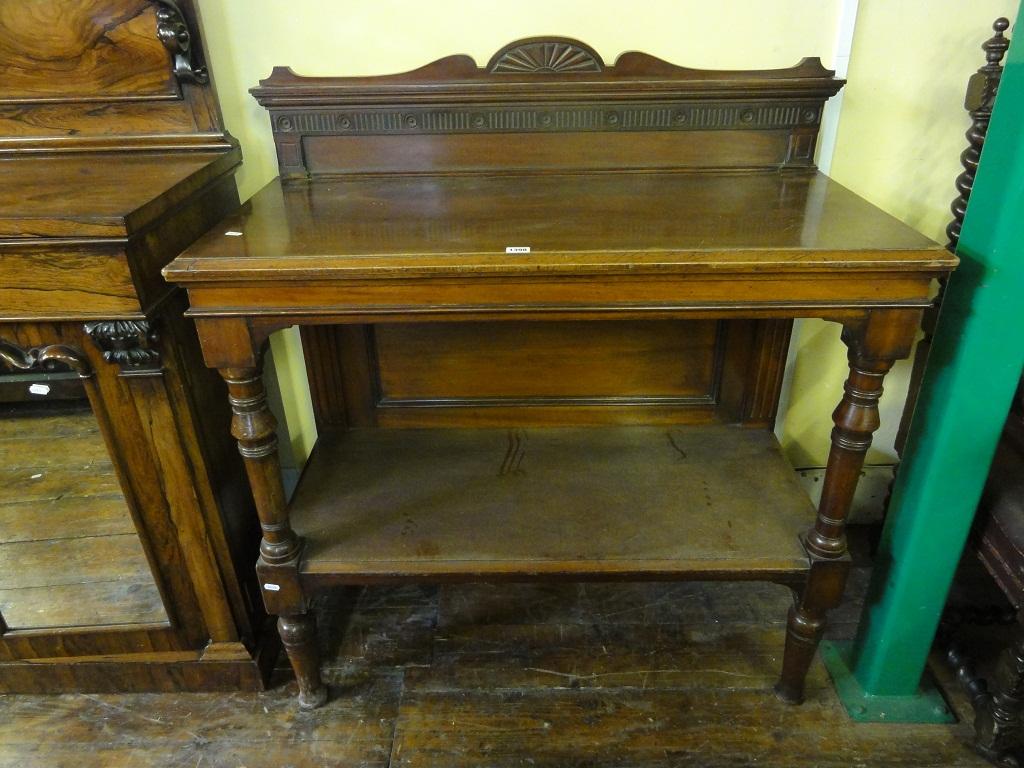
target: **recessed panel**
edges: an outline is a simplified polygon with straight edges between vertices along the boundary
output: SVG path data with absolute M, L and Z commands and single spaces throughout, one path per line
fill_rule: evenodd
M 413 172 L 554 169 L 652 169 L 682 166 L 696 168 L 735 168 L 778 167 L 786 162 L 790 134 L 788 130 L 743 131 L 723 130 L 678 132 L 658 131 L 618 133 L 603 132 L 583 133 L 436 134 L 385 136 L 349 136 L 323 135 L 305 136 L 302 140 L 304 167 L 313 174 L 376 172 Z
M 710 402 L 714 396 L 719 323 L 712 321 L 640 321 L 632 322 L 540 323 L 526 322 L 438 324 L 385 324 L 376 326 L 374 334 L 380 398 L 383 404 L 414 401 L 489 400 L 522 401 L 552 400 L 691 399 L 696 402 Z

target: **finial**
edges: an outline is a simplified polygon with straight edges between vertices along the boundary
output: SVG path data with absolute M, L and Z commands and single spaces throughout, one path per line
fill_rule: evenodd
M 1003 70 L 1001 62 L 1009 46 L 1009 40 L 1002 35 L 1009 27 L 1008 18 L 1000 17 L 995 20 L 992 27 L 996 34 L 981 45 L 986 55 L 986 63 L 969 80 L 964 105 L 971 115 L 972 125 L 967 132 L 968 146 L 961 156 L 964 172 L 955 180 L 959 195 L 950 207 L 954 217 L 946 231 L 950 241 L 947 247 L 951 250 L 955 250 L 960 234 L 962 223 L 975 176 Z
M 1009 46 L 1009 41 L 1002 35 L 1009 27 L 1009 20 L 1004 17 L 1000 17 L 993 23 L 992 27 L 996 34 L 985 42 L 982 47 L 986 54 L 986 59 L 989 66 L 998 66 L 1001 62 Z

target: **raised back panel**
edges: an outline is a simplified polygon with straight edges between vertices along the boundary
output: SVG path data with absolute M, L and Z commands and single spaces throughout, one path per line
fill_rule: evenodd
M 219 149 L 229 147 L 208 82 L 191 0 L 20 0 L 0 3 L 0 153 L 189 148 Z
M 354 174 L 540 173 L 556 171 L 810 171 L 823 105 L 843 84 L 815 58 L 784 70 L 708 71 L 683 68 L 641 53 L 626 53 L 610 66 L 588 45 L 568 38 L 533 38 L 506 45 L 482 68 L 467 56 L 452 56 L 402 75 L 354 78 L 308 78 L 279 67 L 252 92 L 269 111 L 283 177 L 294 182 Z M 774 420 L 791 326 L 788 321 L 648 321 L 615 323 L 492 323 L 303 327 L 302 333 L 316 416 L 320 427 L 649 423 L 731 421 L 766 427 Z M 322 210 L 326 227 L 336 218 Z M 444 238 L 446 234 L 425 232 L 423 237 Z
M 682 68 L 643 53 L 625 53 L 610 67 L 588 45 L 565 38 L 537 38 L 510 43 L 481 68 L 468 56 L 452 56 L 403 75 L 353 78 L 310 78 L 279 67 L 252 92 L 270 112 L 282 176 L 291 177 L 360 173 L 569 169 L 728 168 L 732 169 L 811 168 L 823 103 L 843 85 L 816 59 L 805 59 L 787 70 L 717 71 Z

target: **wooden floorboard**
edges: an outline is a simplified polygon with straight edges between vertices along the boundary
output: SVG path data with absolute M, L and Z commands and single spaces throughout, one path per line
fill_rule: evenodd
M 414 677 L 407 685 L 399 715 L 399 722 L 391 766 L 529 766 L 557 767 L 638 766 L 665 768 L 680 766 L 803 766 L 976 766 L 977 760 L 957 742 L 930 739 L 928 756 L 911 753 L 907 743 L 929 739 L 930 727 L 902 726 L 897 740 L 890 726 L 835 727 L 842 707 L 826 697 L 812 697 L 801 708 L 766 707 L 764 691 L 710 689 L 696 690 L 602 688 L 589 690 L 433 692 L 418 691 Z
M 29 541 L 0 544 L 0 571 L 3 587 L 11 589 L 54 586 L 78 583 L 93 583 L 128 579 L 149 569 L 141 543 L 135 534 L 118 535 L 51 541 Z
M 116 494 L 86 497 L 64 497 L 43 503 L 35 502 L 12 503 L 0 505 L 0 543 L 53 540 L 135 533 L 134 525 L 129 515 L 123 495 Z
M 278 766 L 387 766 L 402 682 L 402 671 L 387 671 L 352 684 L 346 696 L 337 698 L 330 706 L 313 713 L 298 713 L 287 688 L 268 695 L 218 694 L 104 696 L 86 695 L 0 697 L 0 710 L 8 716 L 0 718 L 0 767 L 79 768 L 83 766 L 161 766 L 165 768 L 194 768 L 198 766 Z
M 11 629 L 33 629 L 111 625 L 150 625 L 168 622 L 168 617 L 158 590 L 149 574 L 145 573 L 141 578 L 16 589 L 0 589 L 0 612 Z
M 84 435 L 99 435 L 99 428 L 96 418 L 87 405 L 70 405 L 47 409 L 34 405 L 27 409 L 24 405 L 7 404 L 0 407 L 0 441 L 19 440 L 37 444 L 43 449 L 52 450 L 52 444 L 48 445 L 46 441 Z M 26 429 L 26 419 L 31 419 L 31 427 Z
M 119 483 L 113 472 L 97 472 L 91 468 L 62 468 L 47 472 L 31 466 L 13 469 L 0 468 L 0 504 L 34 502 L 38 504 L 63 498 L 119 494 L 121 491 Z
M 848 720 L 819 661 L 812 666 L 807 704 L 796 708 L 782 705 L 771 693 L 781 651 L 788 591 L 778 586 L 719 583 L 540 584 L 379 586 L 333 594 L 316 605 L 332 698 L 321 710 L 303 714 L 294 705 L 295 686 L 284 669 L 275 674 L 279 683 L 263 694 L 0 696 L 0 768 L 150 768 L 234 768 L 356 766 L 367 768 L 503 768 L 515 766 L 618 768 L 761 766 L 814 768 L 986 766 L 970 749 L 971 725 L 855 725 Z M 835 613 L 832 636 L 847 637 L 853 632 L 867 571 L 854 568 L 851 605 Z M 969 711 L 962 696 L 955 692 L 950 702 L 962 716 Z
M 83 426 L 81 433 L 58 436 L 40 436 L 37 429 L 27 427 L 23 432 L 10 435 L 0 440 L 0 466 L 7 468 L 20 468 L 24 467 L 57 469 L 72 466 L 78 468 L 94 468 L 101 471 L 110 471 L 111 463 L 107 449 L 97 426 L 90 430 Z

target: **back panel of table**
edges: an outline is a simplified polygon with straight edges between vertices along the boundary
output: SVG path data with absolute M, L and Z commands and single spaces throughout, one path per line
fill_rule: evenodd
M 790 321 L 652 321 L 622 322 L 399 324 L 303 327 L 302 335 L 315 414 L 319 427 L 358 426 L 407 427 L 448 425 L 465 426 L 743 422 L 752 426 L 769 426 L 774 420 L 791 329 Z

